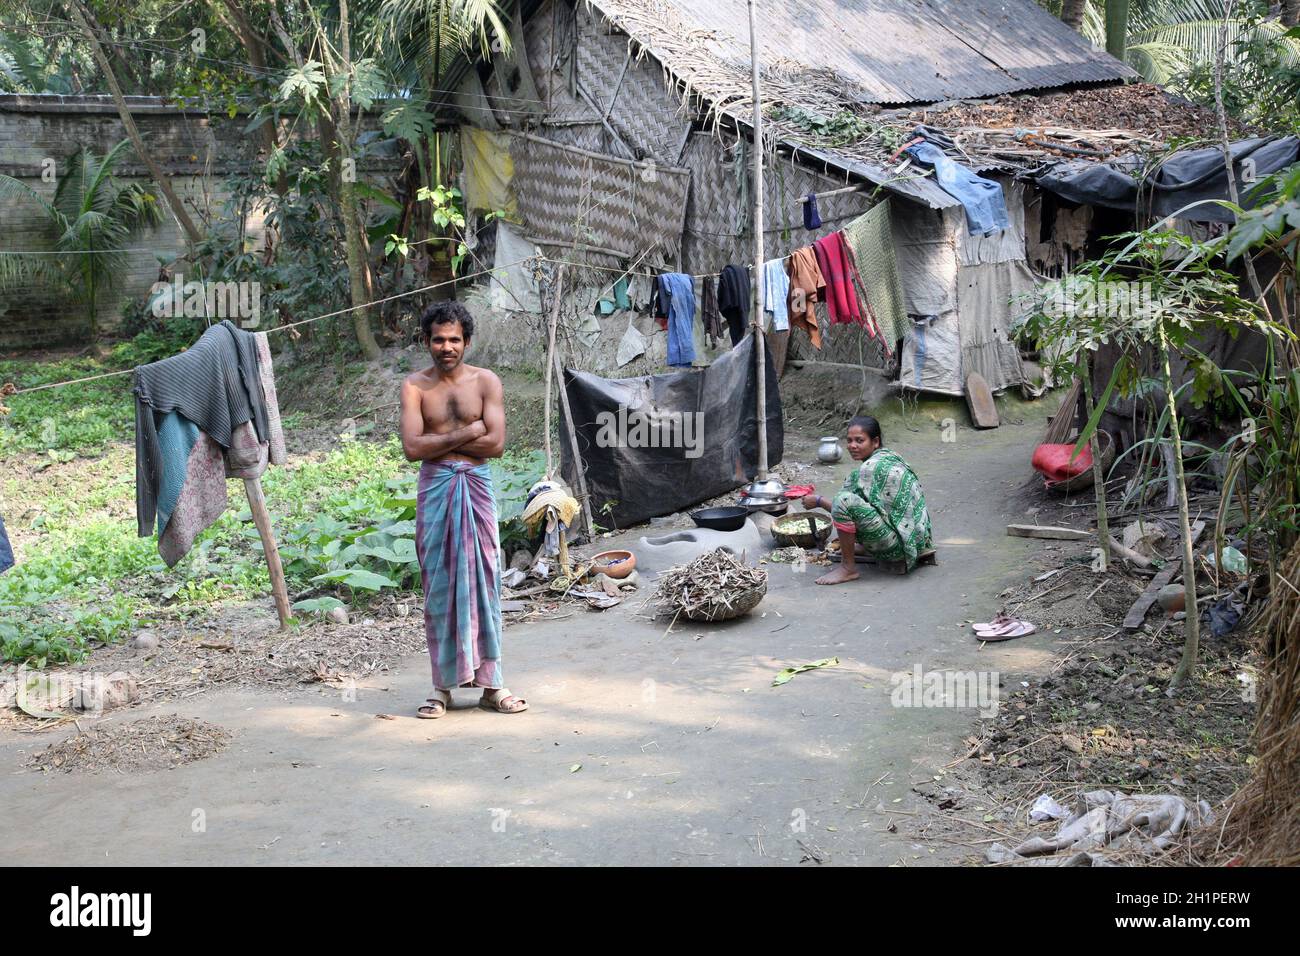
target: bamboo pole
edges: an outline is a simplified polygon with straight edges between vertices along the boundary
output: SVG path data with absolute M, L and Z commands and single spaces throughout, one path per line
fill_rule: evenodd
M 270 574 L 272 588 L 281 630 L 287 630 L 291 616 L 288 593 L 282 565 L 263 491 L 259 477 L 243 479 L 251 511 L 262 542 Z
M 555 364 L 556 335 L 562 295 L 565 264 L 561 263 L 557 268 L 552 293 L 553 299 L 548 332 L 547 359 L 545 370 L 544 403 L 544 447 L 546 462 L 545 476 L 548 480 L 554 477 L 554 470 L 551 437 L 551 386 Z
M 552 358 L 563 414 L 562 416 L 574 461 L 577 489 L 588 537 L 594 539 L 596 532 L 590 502 L 590 497 L 585 477 L 585 463 L 578 444 L 574 422 L 563 379 L 562 366 L 559 360 L 558 351 L 553 351 Z
M 768 476 L 768 462 L 765 357 L 765 343 L 762 326 L 763 318 L 764 212 L 762 119 L 755 5 L 754 0 L 748 0 L 752 82 L 753 124 L 754 233 L 755 239 L 753 276 L 754 292 L 753 328 L 754 332 L 757 393 L 758 466 L 756 480 L 765 480 Z
M 1096 511 L 1098 530 L 1098 538 L 1102 545 L 1100 549 L 1100 569 L 1103 573 L 1109 570 L 1109 553 L 1105 543 L 1109 541 L 1109 521 L 1104 477 L 1102 473 L 1101 446 L 1098 437 L 1100 421 L 1090 438 L 1090 445 L 1096 502 Z M 1081 381 L 1085 404 L 1086 421 L 1090 419 L 1094 411 L 1093 393 L 1091 379 L 1093 367 L 1086 350 L 1082 359 Z
M 1169 344 L 1162 324 L 1157 322 L 1158 343 L 1162 358 L 1162 377 L 1169 414 L 1169 424 L 1173 446 L 1180 529 L 1183 549 L 1183 568 L 1185 601 L 1184 642 L 1183 653 L 1178 666 L 1170 680 L 1169 691 L 1170 695 L 1185 682 L 1194 672 L 1199 652 L 1199 612 L 1196 587 L 1196 576 L 1188 497 L 1183 464 L 1180 428 L 1169 357 Z M 1216 562 L 1222 558 L 1216 555 Z

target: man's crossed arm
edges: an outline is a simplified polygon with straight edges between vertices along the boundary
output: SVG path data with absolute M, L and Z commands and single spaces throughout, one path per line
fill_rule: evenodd
M 404 454 L 409 461 L 434 460 L 452 452 L 480 458 L 500 457 L 504 449 L 505 435 L 505 421 L 503 387 L 497 375 L 484 370 L 483 418 L 444 434 L 425 434 L 420 388 L 406 381 L 402 386 L 400 431 Z

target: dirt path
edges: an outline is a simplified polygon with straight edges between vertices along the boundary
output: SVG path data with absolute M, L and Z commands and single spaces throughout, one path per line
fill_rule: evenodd
M 521 717 L 489 714 L 464 695 L 439 722 L 410 716 L 428 690 L 428 660 L 420 654 L 357 689 L 354 701 L 320 685 L 284 692 L 233 689 L 113 714 L 104 723 L 168 714 L 205 721 L 232 733 L 228 748 L 215 756 L 154 773 L 82 775 L 22 770 L 34 751 L 71 734 L 0 733 L 2 819 L 0 836 L 13 858 L 56 864 L 456 863 L 667 864 L 925 864 L 965 856 L 967 847 L 923 845 L 905 837 L 907 816 L 927 809 L 911 785 L 939 777 L 971 725 L 971 709 L 892 707 L 890 675 L 915 668 L 1031 672 L 1049 665 L 1057 636 L 1050 632 L 982 651 L 960 621 L 996 611 L 998 592 L 1019 579 L 1032 542 L 1005 536 L 1040 426 L 1036 412 L 990 433 L 958 429 L 956 442 L 944 443 L 936 413 L 917 412 L 912 431 L 887 418 L 886 437 L 921 473 L 933 516 L 941 565 L 901 578 L 867 571 L 859 582 L 828 589 L 780 564 L 771 568 L 770 594 L 755 614 L 731 624 L 673 629 L 637 614 L 638 599 L 603 613 L 579 611 L 564 619 L 511 627 L 506 634 L 505 676 L 533 707 Z M 834 656 L 841 662 L 771 688 L 773 675 L 784 666 Z M 786 460 L 810 462 L 823 429 L 789 441 Z M 804 472 L 830 492 L 848 468 L 843 464 Z

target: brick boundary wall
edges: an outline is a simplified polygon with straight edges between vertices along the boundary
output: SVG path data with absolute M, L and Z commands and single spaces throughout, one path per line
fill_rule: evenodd
M 157 97 L 127 96 L 127 104 L 146 144 L 201 229 L 204 216 L 218 217 L 228 194 L 223 187 L 225 176 L 244 173 L 265 161 L 258 154 L 260 135 L 244 132 L 250 117 L 241 112 L 232 119 L 167 104 Z M 127 136 L 111 97 L 46 94 L 1 94 L 0 99 L 0 172 L 26 183 L 48 200 L 54 196 L 55 184 L 41 179 L 52 158 L 56 176 L 76 149 L 86 145 L 100 157 Z M 31 284 L 0 293 L 0 351 L 85 343 L 89 327 L 84 307 L 47 288 Z M 137 233 L 127 242 L 128 248 L 144 250 L 129 253 L 120 290 L 96 309 L 101 333 L 119 327 L 124 303 L 144 296 L 158 277 L 160 265 L 185 253 L 184 235 L 159 195 L 164 222 L 156 229 Z M 45 248 L 49 242 L 42 217 L 23 201 L 0 200 L 0 250 Z M 400 157 L 359 161 L 358 173 L 387 190 L 402 164 Z M 139 181 L 158 195 L 146 168 L 130 147 L 115 170 L 122 181 Z M 245 226 L 250 237 L 261 239 L 263 213 L 259 210 L 249 215 Z M 362 130 L 380 130 L 378 111 L 364 114 Z

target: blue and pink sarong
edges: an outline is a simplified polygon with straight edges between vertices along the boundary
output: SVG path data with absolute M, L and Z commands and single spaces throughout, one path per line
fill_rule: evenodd
M 500 587 L 497 511 L 489 466 L 459 461 L 424 462 L 420 468 L 417 494 L 416 543 L 425 598 L 424 609 L 425 626 L 435 689 L 446 690 L 463 685 L 497 689 L 504 687 L 500 663 L 501 634 Z

